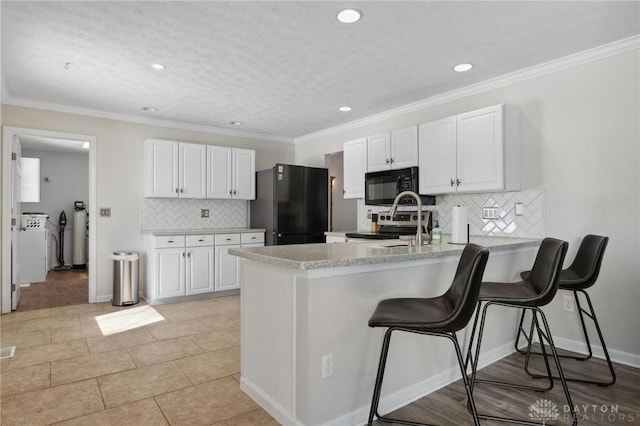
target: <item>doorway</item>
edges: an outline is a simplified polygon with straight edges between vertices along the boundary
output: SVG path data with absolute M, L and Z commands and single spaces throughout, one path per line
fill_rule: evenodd
M 51 215 L 47 224 L 56 238 L 66 242 L 67 248 L 61 254 L 59 242 L 48 244 L 47 250 L 52 253 L 51 267 L 58 267 L 59 271 L 48 273 L 46 282 L 23 288 L 23 295 L 35 296 L 37 288 L 39 304 L 33 304 L 34 298 L 24 307 L 35 309 L 43 306 L 48 297 L 54 305 L 88 302 L 96 302 L 97 294 L 96 275 L 96 192 L 95 184 L 96 164 L 96 138 L 93 136 L 4 126 L 3 131 L 2 172 L 3 176 L 2 219 L 2 313 L 10 312 L 14 301 L 19 297 L 19 284 L 13 277 L 14 267 L 11 263 L 13 249 L 16 249 L 15 236 L 21 226 L 19 212 L 11 212 L 11 197 L 5 196 L 15 182 L 11 171 L 13 146 L 20 145 L 26 156 L 46 158 L 48 170 L 40 177 L 41 189 L 50 193 L 47 203 L 21 203 L 24 207 L 37 213 L 44 207 L 54 210 L 45 212 Z M 89 267 L 83 271 L 77 270 L 78 274 L 65 276 L 57 272 L 68 272 L 64 266 L 73 266 L 74 259 L 70 259 L 70 235 L 60 234 L 59 214 L 63 209 L 61 204 L 55 204 L 64 197 L 60 193 L 51 195 L 55 182 L 51 182 L 51 165 L 57 163 L 59 168 L 69 168 L 69 162 L 77 155 L 84 156 L 85 170 L 84 176 L 73 176 L 84 188 L 86 211 L 88 215 L 88 249 L 85 256 Z M 84 278 L 84 294 L 76 295 L 70 294 L 77 285 Z M 66 206 L 67 201 L 64 207 L 73 222 L 74 205 Z M 65 180 L 57 176 L 55 181 Z M 46 290 L 46 286 L 48 280 L 50 285 Z M 64 257 L 64 263 L 59 261 Z

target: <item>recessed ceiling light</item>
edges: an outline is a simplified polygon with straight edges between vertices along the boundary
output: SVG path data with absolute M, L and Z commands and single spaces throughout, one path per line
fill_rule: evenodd
M 348 106 L 342 106 L 338 108 L 340 110 L 338 111 L 344 112 L 348 112 L 352 110 L 352 107 Z
M 235 126 L 239 126 L 243 125 L 243 122 L 241 121 L 231 121 L 230 124 Z
M 157 70 L 160 70 L 165 69 L 165 66 L 161 64 L 157 63 L 155 63 L 151 65 L 151 67 Z
M 463 64 L 459 64 L 453 67 L 453 70 L 457 72 L 465 72 L 471 70 L 473 67 L 473 65 L 469 63 L 461 63 Z
M 143 107 L 142 109 L 147 112 L 156 112 L 159 110 L 155 107 L 147 106 L 149 107 Z
M 354 9 L 343 9 L 337 13 L 336 18 L 340 22 L 348 24 L 354 23 L 360 20 L 363 14 L 358 10 Z

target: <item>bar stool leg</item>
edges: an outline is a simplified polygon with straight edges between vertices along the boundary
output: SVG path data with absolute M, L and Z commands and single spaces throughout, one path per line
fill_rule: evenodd
M 389 328 L 385 333 L 383 341 L 377 374 L 374 389 L 371 407 L 367 425 L 371 426 L 374 418 L 374 416 L 380 417 L 377 411 L 378 409 L 382 383 L 388 352 L 391 335 L 393 328 Z

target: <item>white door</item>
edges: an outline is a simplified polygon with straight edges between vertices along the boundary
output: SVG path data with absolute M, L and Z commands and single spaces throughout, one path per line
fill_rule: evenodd
M 390 136 L 390 132 L 386 132 L 374 135 L 367 138 L 367 171 L 372 172 L 376 171 L 387 170 L 391 168 Z
M 457 175 L 460 183 L 457 191 L 468 191 L 472 192 L 492 190 L 499 190 L 504 188 L 504 161 L 502 105 L 494 106 L 458 115 L 457 124 Z
M 395 130 L 391 132 L 391 169 L 397 169 L 418 166 L 418 126 L 412 126 L 407 128 Z
M 215 247 L 215 291 L 231 290 L 240 288 L 238 281 L 238 257 L 228 254 L 228 250 L 232 248 L 237 248 L 241 245 L 229 245 L 227 246 L 223 246 Z
M 433 122 L 419 125 L 419 193 L 424 194 L 436 194 L 456 192 L 456 117 L 450 117 Z
M 19 246 L 19 240 L 21 208 L 20 199 L 21 167 L 20 169 L 21 148 L 21 144 L 15 135 L 12 144 L 12 160 L 11 164 L 12 172 L 11 203 L 11 262 L 12 266 L 11 273 L 11 309 L 16 310 L 20 300 L 19 271 L 19 264 L 18 260 Z
M 365 186 L 365 175 L 367 168 L 367 142 L 366 138 L 362 138 L 344 143 L 343 166 L 343 176 L 344 180 L 343 187 L 345 199 L 356 198 L 364 198 Z
M 158 298 L 163 298 L 181 296 L 185 295 L 185 252 L 184 248 L 168 248 L 164 249 L 155 249 L 156 263 L 156 279 Z
M 186 254 L 187 265 L 186 270 L 186 295 L 213 292 L 214 290 L 214 250 L 212 246 L 207 247 L 186 247 Z
M 255 198 L 255 151 L 244 149 L 233 149 L 232 152 L 232 182 L 233 198 L 237 199 L 254 200 Z
M 231 166 L 232 163 L 231 148 L 212 146 L 207 146 L 207 198 L 222 199 L 228 199 L 232 197 Z
M 179 167 L 178 142 L 159 140 L 145 140 L 145 197 L 153 197 L 174 198 L 179 196 Z
M 183 143 L 179 143 L 179 159 L 180 163 L 179 170 L 179 197 L 184 198 L 206 198 L 206 180 L 207 176 L 206 167 L 206 160 L 207 152 L 206 145 Z

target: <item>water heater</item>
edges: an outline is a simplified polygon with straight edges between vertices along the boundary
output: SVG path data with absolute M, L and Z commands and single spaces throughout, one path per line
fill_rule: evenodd
M 73 269 L 86 269 L 87 258 L 86 253 L 87 227 L 87 215 L 85 203 L 81 201 L 76 201 L 74 204 L 75 209 L 74 213 L 73 236 Z

